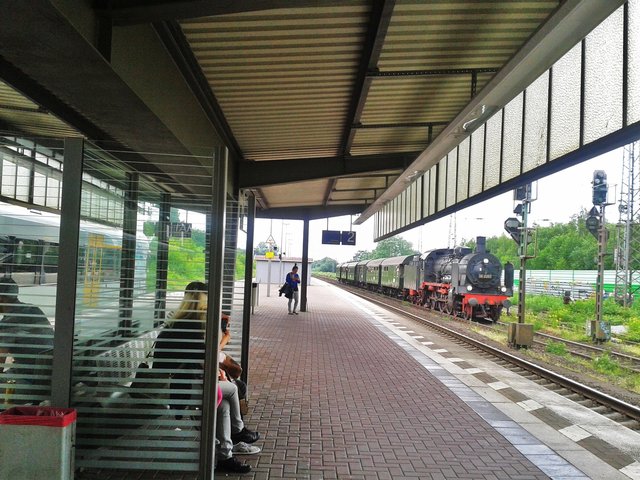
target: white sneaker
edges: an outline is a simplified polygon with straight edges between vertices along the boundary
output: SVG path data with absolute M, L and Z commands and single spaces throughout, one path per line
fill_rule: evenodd
M 262 448 L 252 445 L 250 445 L 244 442 L 239 442 L 233 446 L 232 452 L 237 455 L 242 454 L 247 455 L 256 454 L 260 452 Z

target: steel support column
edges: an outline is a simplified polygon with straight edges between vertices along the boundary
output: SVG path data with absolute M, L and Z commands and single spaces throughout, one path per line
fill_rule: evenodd
M 162 194 L 159 207 L 159 220 L 156 228 L 157 242 L 156 288 L 155 296 L 154 317 L 157 321 L 154 325 L 156 328 L 166 316 L 166 300 L 168 269 L 169 239 L 171 198 L 170 194 Z
M 228 153 L 224 147 L 218 147 L 215 151 L 212 173 L 211 226 L 211 234 L 209 243 L 208 282 L 208 298 L 207 321 L 205 339 L 205 353 L 201 431 L 199 469 L 199 479 L 204 480 L 210 480 L 214 478 L 214 462 L 216 415 L 216 406 L 218 379 L 218 352 L 220 336 L 220 325 L 222 301 L 226 200 L 227 171 Z
M 121 257 L 120 288 L 119 301 L 119 335 L 126 337 L 132 336 L 133 323 L 132 319 L 133 309 L 133 300 L 135 273 L 135 260 L 137 225 L 137 216 L 139 181 L 139 175 L 136 173 L 129 173 L 127 190 L 124 203 L 123 234 Z
M 309 266 L 308 267 L 309 259 L 309 219 L 307 216 L 304 220 L 303 229 L 303 245 L 302 256 L 301 279 L 301 287 L 300 312 L 307 312 L 307 282 Z
M 242 379 L 248 385 L 249 350 L 250 328 L 250 323 L 253 289 L 253 248 L 255 227 L 256 207 L 256 199 L 254 194 L 250 193 L 247 200 L 247 213 L 246 251 L 245 266 L 243 312 L 242 342 L 241 349 L 241 364 L 243 368 Z
M 59 248 L 58 275 L 58 287 L 56 293 L 55 325 L 52 373 L 51 404 L 56 407 L 66 408 L 70 406 L 75 315 L 80 222 L 84 144 L 83 138 L 67 138 L 64 144 L 64 161 L 59 242 L 64 248 Z

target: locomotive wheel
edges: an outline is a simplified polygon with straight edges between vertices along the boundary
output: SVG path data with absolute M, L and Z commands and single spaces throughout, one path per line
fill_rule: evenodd
M 472 319 L 473 315 L 473 307 L 469 306 L 467 306 L 463 311 L 463 316 L 464 320 L 470 321 Z
M 449 304 L 445 302 L 443 302 L 442 305 L 442 312 L 448 315 L 450 315 L 452 314 L 452 310 Z

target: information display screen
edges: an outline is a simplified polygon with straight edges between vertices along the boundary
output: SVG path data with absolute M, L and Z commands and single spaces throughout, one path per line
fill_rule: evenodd
M 326 230 L 322 230 L 322 244 L 339 245 L 341 241 L 341 231 Z

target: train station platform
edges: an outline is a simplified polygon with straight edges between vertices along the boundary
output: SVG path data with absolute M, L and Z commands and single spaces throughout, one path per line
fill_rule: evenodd
M 488 369 L 486 359 L 482 369 L 447 353 L 426 333 L 416 332 L 399 324 L 397 315 L 315 279 L 308 292 L 308 312 L 288 316 L 286 301 L 273 287 L 271 297 L 266 297 L 264 288 L 258 309 L 252 317 L 249 378 L 250 386 L 250 412 L 245 421 L 248 427 L 261 432 L 261 454 L 243 457 L 253 468 L 252 472 L 238 476 L 219 474 L 218 478 L 289 479 L 543 479 L 631 478 L 595 456 L 570 438 L 547 426 L 497 389 L 481 383 L 477 376 Z M 85 472 L 78 478 L 193 479 L 194 475 L 141 472 Z

